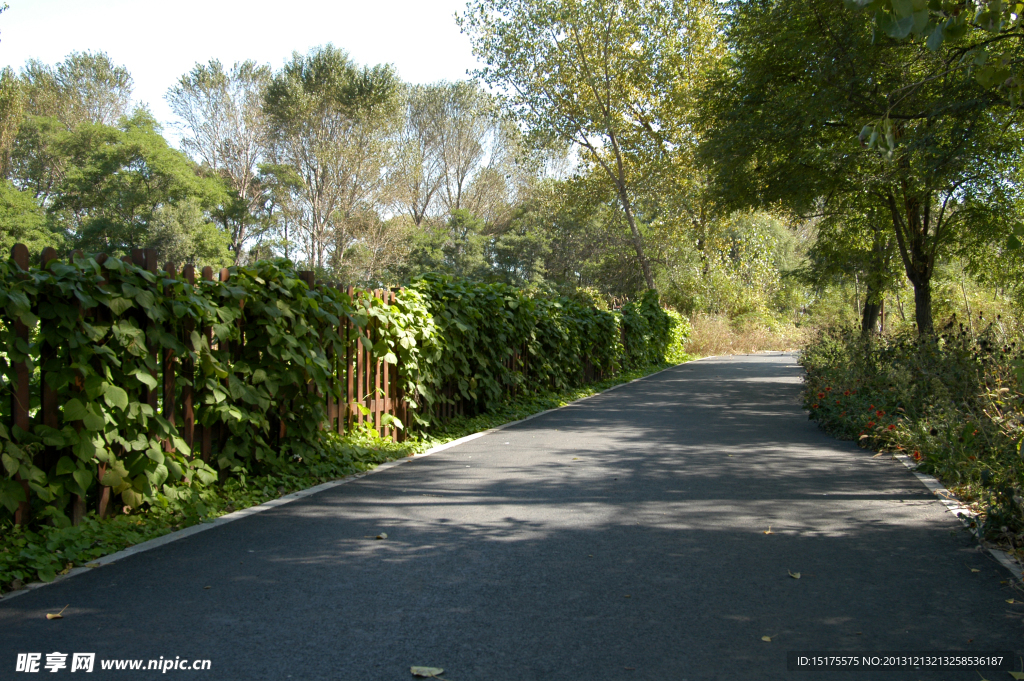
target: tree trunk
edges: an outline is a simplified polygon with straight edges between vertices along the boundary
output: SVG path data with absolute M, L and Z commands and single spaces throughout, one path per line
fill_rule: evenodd
M 907 276 L 914 289 L 915 297 L 915 317 L 919 336 L 931 335 L 934 331 L 932 316 L 930 282 L 934 269 L 934 244 L 929 242 L 936 237 L 929 234 L 930 211 L 929 206 L 930 197 L 926 194 L 923 201 L 910 194 L 904 185 L 903 194 L 903 205 L 905 212 L 905 217 L 901 214 L 895 197 L 891 191 L 886 194 L 892 216 L 897 243 Z
M 919 335 L 931 335 L 934 331 L 932 315 L 930 281 L 930 277 L 918 282 L 913 282 L 915 298 L 915 318 L 917 325 Z
M 616 166 L 614 170 L 602 163 L 616 185 L 617 193 L 631 231 L 632 239 L 646 284 L 649 290 L 657 291 L 650 269 L 650 265 L 645 253 L 642 236 L 637 228 L 627 190 L 625 168 L 615 132 L 611 128 L 608 132 L 611 145 L 615 158 Z M 600 163 L 600 156 L 592 146 L 591 151 Z
M 641 265 L 643 275 L 648 289 L 652 290 L 656 290 L 650 268 L 649 262 L 646 256 L 641 235 L 636 225 L 632 211 L 630 202 L 624 188 L 620 186 L 619 191 L 619 196 L 622 207 L 631 231 L 633 243 L 639 260 Z
M 870 295 L 866 300 L 863 310 L 861 325 L 861 334 L 866 336 L 874 333 L 877 327 L 881 304 L 872 302 Z
M 862 335 L 866 336 L 875 333 L 878 327 L 878 322 L 883 306 L 885 282 L 888 265 L 887 253 L 889 248 L 889 243 L 882 238 L 882 228 L 876 224 L 873 228 L 873 236 L 872 257 L 869 261 L 869 269 L 865 278 L 866 287 L 861 326 Z

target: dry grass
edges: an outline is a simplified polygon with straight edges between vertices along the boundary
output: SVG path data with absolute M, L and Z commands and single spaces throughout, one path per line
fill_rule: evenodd
M 699 357 L 755 353 L 765 351 L 793 350 L 800 347 L 803 343 L 804 332 L 794 327 L 788 327 L 777 331 L 773 331 L 761 325 L 747 323 L 737 327 L 727 317 L 697 314 L 690 319 L 692 332 L 685 348 L 687 353 Z

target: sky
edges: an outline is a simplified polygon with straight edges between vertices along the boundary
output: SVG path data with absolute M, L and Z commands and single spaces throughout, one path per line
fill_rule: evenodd
M 55 65 L 72 51 L 106 52 L 115 63 L 126 66 L 133 76 L 135 101 L 147 103 L 158 120 L 166 126 L 175 120 L 163 98 L 168 88 L 197 63 L 216 58 L 227 66 L 249 58 L 278 69 L 296 51 L 304 54 L 317 45 L 331 43 L 345 50 L 359 65 L 393 64 L 402 80 L 415 83 L 465 79 L 467 71 L 477 67 L 468 38 L 460 33 L 452 15 L 465 9 L 465 0 L 275 0 L 175 0 L 167 3 L 143 0 L 5 0 L 10 8 L 0 15 L 0 65 L 20 69 L 30 57 Z M 174 130 L 168 127 L 167 136 L 175 140 Z

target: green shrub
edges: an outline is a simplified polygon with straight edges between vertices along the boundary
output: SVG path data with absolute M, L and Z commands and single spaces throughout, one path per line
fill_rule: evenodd
M 841 438 L 856 440 L 863 446 L 890 451 L 900 451 L 920 462 L 920 469 L 938 476 L 949 488 L 982 510 L 983 534 L 992 539 L 1002 539 L 1020 547 L 1024 538 L 1024 467 L 1021 460 L 1021 441 L 1024 436 L 1024 397 L 1021 392 L 1022 352 L 1017 340 L 1007 338 L 993 325 L 977 337 L 964 329 L 951 327 L 937 337 L 920 338 L 915 334 L 865 338 L 855 329 L 832 329 L 824 331 L 804 349 L 800 360 L 807 370 L 804 398 L 805 406 L 825 430 Z

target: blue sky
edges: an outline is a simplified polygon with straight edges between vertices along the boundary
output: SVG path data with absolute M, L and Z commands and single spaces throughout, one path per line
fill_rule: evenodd
M 227 65 L 250 58 L 279 68 L 293 51 L 305 52 L 317 45 L 333 42 L 361 64 L 394 63 L 402 80 L 418 83 L 464 79 L 467 70 L 476 66 L 467 37 L 460 34 L 452 15 L 465 9 L 465 0 L 378 0 L 371 2 L 316 0 L 185 0 L 150 2 L 145 0 L 5 0 L 11 7 L 0 16 L 0 64 L 20 68 L 29 57 L 52 64 L 61 61 L 70 51 L 104 51 L 133 74 L 136 100 L 147 103 L 160 122 L 170 124 L 172 116 L 162 98 L 169 86 L 196 63 L 218 58 Z

